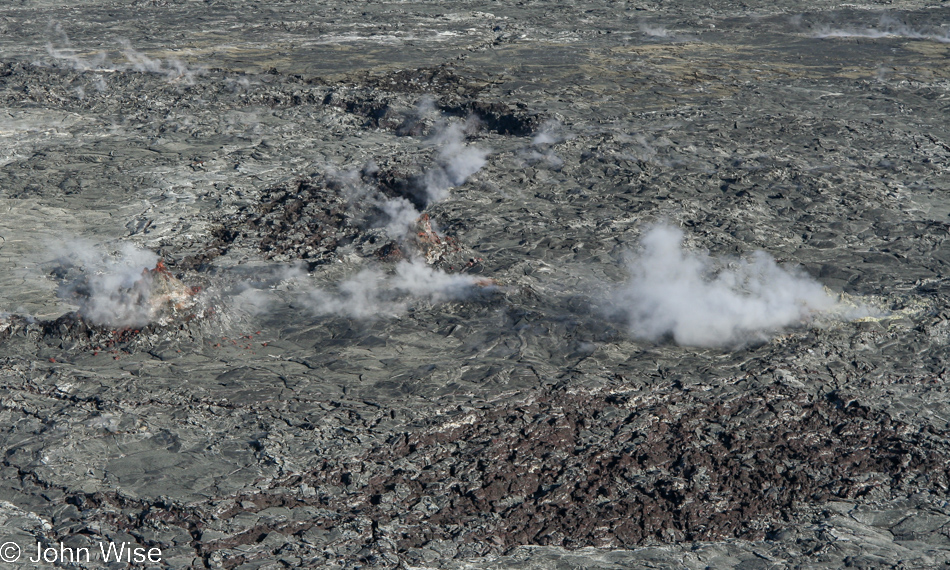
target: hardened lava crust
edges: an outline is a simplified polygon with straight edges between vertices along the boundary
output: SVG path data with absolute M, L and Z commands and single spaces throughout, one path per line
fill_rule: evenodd
M 85 2 L 70 6 L 39 0 L 0 7 L 0 545 L 15 544 L 40 567 L 102 568 L 100 545 L 156 550 L 167 568 L 941 568 L 950 563 L 950 275 L 950 130 L 945 119 L 950 91 L 950 8 L 913 0 L 874 5 L 773 2 L 382 2 Z M 91 560 L 63 558 L 86 547 Z

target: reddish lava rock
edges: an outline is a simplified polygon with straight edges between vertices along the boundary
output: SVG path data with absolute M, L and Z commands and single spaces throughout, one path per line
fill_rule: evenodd
M 759 539 L 793 514 L 798 504 L 860 498 L 876 488 L 895 489 L 921 484 L 945 494 L 950 476 L 946 454 L 926 443 L 934 434 L 914 433 L 907 426 L 854 403 L 846 404 L 777 385 L 724 400 L 704 400 L 690 393 L 676 393 L 638 403 L 632 397 L 553 393 L 526 404 L 474 412 L 442 428 L 402 435 L 364 457 L 365 470 L 376 474 L 345 500 L 380 524 L 402 529 L 395 540 L 401 550 L 418 547 L 434 539 L 489 544 L 494 551 L 529 544 L 579 548 L 589 546 L 631 547 L 643 544 L 733 538 Z M 329 469 L 315 474 L 318 482 L 346 485 L 348 471 Z

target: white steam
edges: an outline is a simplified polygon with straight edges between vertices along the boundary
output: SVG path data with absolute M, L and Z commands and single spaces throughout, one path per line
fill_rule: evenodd
M 404 240 L 407 236 L 416 220 L 420 217 L 421 213 L 417 210 L 410 201 L 402 197 L 384 200 L 380 202 L 379 206 L 387 218 L 384 228 L 387 234 L 393 239 L 400 241 Z
M 563 128 L 559 122 L 555 120 L 547 120 L 535 134 L 532 139 L 532 146 L 556 144 L 575 137 L 572 134 L 563 132 Z
M 435 135 L 434 142 L 440 146 L 435 165 L 425 173 L 425 190 L 429 202 L 438 202 L 447 198 L 449 189 L 464 183 L 485 165 L 490 151 L 464 144 L 465 137 L 463 125 L 456 123 L 451 123 Z
M 122 52 L 134 71 L 152 73 L 166 76 L 168 81 L 175 81 L 180 80 L 189 85 L 194 84 L 194 76 L 200 72 L 190 68 L 178 59 L 170 58 L 164 61 L 159 58 L 152 58 L 132 48 L 130 43 L 126 40 L 121 40 Z
M 68 37 L 59 24 L 55 24 L 46 31 L 56 41 L 55 45 L 52 39 L 46 42 L 46 50 L 49 56 L 54 60 L 62 63 L 67 67 L 80 72 L 93 70 L 106 71 L 114 71 L 105 67 L 108 62 L 105 52 L 97 52 L 87 57 L 80 56 L 72 46 Z M 57 48 L 56 44 L 61 46 Z
M 77 267 L 81 272 L 78 277 L 63 285 L 60 290 L 61 295 L 80 304 L 79 312 L 85 320 L 97 325 L 121 326 L 141 326 L 147 324 L 154 315 L 151 299 L 151 280 L 143 275 L 144 271 L 154 268 L 159 258 L 155 253 L 138 248 L 131 244 L 124 244 L 115 255 L 110 256 L 91 244 L 75 243 L 60 250 L 60 266 Z
M 658 24 L 654 24 L 647 22 L 640 22 L 638 27 L 640 32 L 644 35 L 651 38 L 671 40 L 675 42 L 688 41 L 696 41 L 696 38 L 692 36 L 674 32 L 662 25 Z
M 451 123 L 439 129 L 431 140 L 440 147 L 434 163 L 421 178 L 423 187 L 419 189 L 424 193 L 427 203 L 439 202 L 448 198 L 450 189 L 463 184 L 486 164 L 490 151 L 465 144 L 465 124 Z M 401 241 L 410 233 L 412 226 L 422 213 L 406 198 L 385 198 L 380 195 L 375 199 L 375 204 L 387 217 L 383 225 L 388 235 L 393 239 Z
M 279 286 L 298 283 L 308 276 L 305 266 L 300 264 L 253 268 L 253 277 L 249 279 L 243 279 L 232 289 L 225 292 L 231 304 L 235 310 L 246 315 L 257 316 L 269 313 L 275 301 L 274 294 Z
M 564 162 L 554 151 L 552 146 L 575 137 L 573 134 L 565 132 L 559 122 L 555 120 L 547 120 L 532 137 L 531 148 L 522 149 L 521 154 L 527 164 L 535 164 L 541 162 L 554 169 L 560 169 Z
M 47 54 L 53 59 L 62 63 L 67 67 L 76 71 L 82 72 L 89 71 L 114 71 L 107 68 L 107 61 L 106 54 L 102 52 L 98 52 L 90 57 L 86 58 L 79 55 L 72 49 L 68 47 L 64 48 L 56 48 L 50 41 L 46 45 Z
M 53 250 L 59 255 L 52 272 L 62 280 L 59 290 L 61 296 L 79 306 L 78 314 L 87 322 L 94 325 L 116 327 L 137 327 L 152 323 L 163 325 L 186 316 L 195 317 L 199 302 L 198 289 L 187 286 L 171 274 L 156 254 L 127 243 L 120 246 L 117 252 L 108 253 L 98 245 L 79 240 Z
M 646 23 L 640 23 L 639 28 L 642 33 L 650 37 L 665 38 L 673 36 L 666 28 L 660 25 L 654 25 Z
M 384 316 L 391 316 L 402 312 L 406 304 L 382 299 L 385 288 L 385 276 L 379 269 L 364 269 L 354 276 L 338 284 L 334 293 L 319 289 L 310 290 L 300 301 L 315 315 L 335 315 L 360 319 Z
M 46 45 L 47 54 L 55 61 L 71 69 L 81 72 L 91 71 L 96 72 L 134 71 L 162 75 L 170 82 L 181 81 L 189 85 L 194 84 L 194 77 L 203 73 L 202 69 L 189 68 L 184 62 L 174 58 L 164 60 L 150 57 L 134 49 L 127 40 L 119 40 L 122 56 L 129 62 L 124 65 L 117 65 L 110 61 L 107 51 L 98 51 L 83 58 L 71 45 L 68 37 L 58 24 L 49 32 L 56 37 L 56 43 L 49 41 Z M 104 79 L 100 76 L 95 77 L 95 88 L 103 92 L 105 87 Z
M 420 260 L 397 262 L 394 274 L 388 275 L 377 269 L 365 269 L 338 284 L 335 291 L 319 289 L 311 290 L 301 298 L 301 302 L 315 315 L 334 315 L 358 319 L 367 319 L 396 316 L 404 312 L 415 301 L 438 303 L 469 298 L 476 293 L 478 286 L 485 283 L 485 279 L 466 275 L 448 274 L 430 267 Z
M 670 335 L 677 344 L 700 346 L 728 346 L 761 339 L 785 327 L 803 323 L 819 313 L 833 309 L 837 303 L 819 283 L 800 270 L 779 266 L 773 258 L 763 252 L 757 252 L 747 260 L 739 260 L 716 272 L 721 262 L 703 253 L 686 251 L 683 247 L 683 232 L 667 225 L 657 225 L 648 230 L 641 239 L 641 250 L 628 261 L 629 281 L 614 293 L 615 308 L 628 320 L 631 335 L 654 342 Z
M 856 37 L 873 39 L 898 37 L 912 39 L 936 41 L 942 43 L 950 43 L 950 32 L 942 29 L 915 29 L 892 17 L 884 15 L 881 18 L 877 28 L 867 27 L 862 29 L 853 27 L 835 28 L 827 26 L 820 27 L 814 37 L 819 38 L 839 38 Z

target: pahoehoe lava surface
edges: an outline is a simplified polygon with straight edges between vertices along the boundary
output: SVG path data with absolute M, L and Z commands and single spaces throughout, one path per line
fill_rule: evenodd
M 77 548 L 113 542 L 160 550 L 165 568 L 710 568 L 945 567 L 950 561 L 950 276 L 949 125 L 950 8 L 916 0 L 874 6 L 807 3 L 489 2 L 85 2 L 74 7 L 34 0 L 0 9 L 0 542 Z M 638 340 L 610 302 L 644 230 L 657 222 L 682 228 L 689 251 L 703 251 L 727 267 L 757 250 L 802 269 L 830 291 L 844 309 L 728 347 L 702 348 Z M 49 560 L 48 567 L 102 567 L 102 561 Z

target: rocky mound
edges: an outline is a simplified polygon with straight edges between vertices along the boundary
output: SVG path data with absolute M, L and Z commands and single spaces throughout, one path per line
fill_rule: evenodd
M 213 314 L 213 308 L 202 303 L 199 297 L 201 287 L 187 285 L 175 276 L 161 260 L 154 268 L 144 270 L 139 278 L 128 287 L 119 287 L 108 291 L 83 279 L 73 287 L 72 298 L 80 307 L 79 311 L 69 312 L 53 320 L 35 319 L 18 315 L 0 316 L 0 343 L 15 336 L 23 336 L 71 351 L 107 351 L 115 353 L 131 350 L 133 346 L 153 335 L 164 332 L 186 329 L 193 321 Z M 109 313 L 103 312 L 102 305 L 108 305 Z
M 212 238 L 201 254 L 185 258 L 177 267 L 200 270 L 206 268 L 214 259 L 227 253 L 232 247 L 244 245 L 260 252 L 265 259 L 281 262 L 304 261 L 312 269 L 338 258 L 340 249 L 349 245 L 364 256 L 386 261 L 393 261 L 419 254 L 430 264 L 449 271 L 470 271 L 480 266 L 480 260 L 474 253 L 451 236 L 442 235 L 435 227 L 429 215 L 423 214 L 411 224 L 405 240 L 395 241 L 381 228 L 387 216 L 381 209 L 382 201 L 388 198 L 410 198 L 416 195 L 418 175 L 405 175 L 388 171 L 364 174 L 361 184 L 368 184 L 371 192 L 379 191 L 375 197 L 348 195 L 343 182 L 319 175 L 264 190 L 257 203 L 242 207 L 237 213 L 226 218 L 212 233 Z
M 788 519 L 798 505 L 840 499 L 864 500 L 927 489 L 946 494 L 950 477 L 946 449 L 932 442 L 937 434 L 917 430 L 857 404 L 812 395 L 775 385 L 720 402 L 684 392 L 658 397 L 608 396 L 556 393 L 525 404 L 461 415 L 428 431 L 402 434 L 368 455 L 361 475 L 340 468 L 315 475 L 326 483 L 347 486 L 359 479 L 368 482 L 344 497 L 349 511 L 372 519 L 403 553 L 435 541 L 480 544 L 488 552 L 529 544 L 580 548 L 588 546 L 632 547 L 644 544 L 732 538 L 760 539 Z
M 134 501 L 114 495 L 71 493 L 67 502 L 78 505 L 109 506 L 125 514 L 117 519 L 110 509 L 88 510 L 87 525 L 102 522 L 133 532 L 142 523 L 181 528 L 204 559 L 227 568 L 280 555 L 316 563 L 335 554 L 376 566 L 424 562 L 424 552 L 436 551 L 448 558 L 504 553 L 520 545 L 625 547 L 729 538 L 760 539 L 795 521 L 799 507 L 841 499 L 869 503 L 926 491 L 945 497 L 950 479 L 947 447 L 936 432 L 899 422 L 855 403 L 776 385 L 727 396 L 681 391 L 649 395 L 607 395 L 548 390 L 523 403 L 452 413 L 395 437 L 357 457 L 323 458 L 315 470 L 260 482 L 261 492 L 203 504 Z M 225 538 L 211 528 L 233 528 Z M 291 536 L 302 539 L 306 546 L 288 544 Z M 273 516 L 300 511 L 306 517 Z M 244 520 L 260 520 L 248 528 Z

